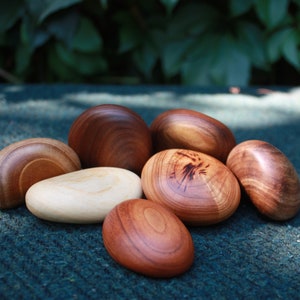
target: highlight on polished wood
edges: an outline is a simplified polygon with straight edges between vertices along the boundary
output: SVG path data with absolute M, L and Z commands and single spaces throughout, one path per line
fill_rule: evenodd
M 209 225 L 218 223 L 227 219 L 235 212 L 239 205 L 241 196 L 239 184 L 235 176 L 225 165 L 215 158 L 209 155 L 195 151 L 184 149 L 168 149 L 157 153 L 148 160 L 143 169 L 141 175 L 142 185 L 146 198 L 161 204 L 170 209 L 183 221 L 190 225 Z
M 133 271 L 147 276 L 159 278 L 168 278 L 180 275 L 189 270 L 193 263 L 194 259 L 194 244 L 190 233 L 180 219 L 169 210 L 155 202 L 143 199 L 132 199 L 121 203 L 114 207 L 106 217 L 103 224 L 102 234 L 104 245 L 111 257 L 121 265 Z
M 235 137 L 229 128 L 220 121 L 213 118 L 203 113 L 194 110 L 180 108 L 182 109 L 173 109 L 163 112 L 154 119 L 150 127 L 153 141 L 153 145 L 156 152 L 167 149 L 178 148 L 193 150 L 208 154 L 218 159 L 223 162 L 225 162 L 229 152 L 236 144 Z
M 295 216 L 300 209 L 300 184 L 298 175 L 294 167 L 287 157 L 277 148 L 271 144 L 267 142 L 259 140 L 248 140 L 237 145 L 230 153 L 227 160 L 227 165 L 237 177 L 242 187 L 254 205 L 260 213 L 271 219 L 279 221 L 285 221 Z
M 25 195 L 30 186 L 37 182 L 47 178 L 78 170 L 81 168 L 80 160 L 74 150 L 64 143 L 55 139 L 45 138 L 30 138 L 11 144 L 0 151 L 0 209 L 14 208 L 25 203 Z
M 75 119 L 69 131 L 68 144 L 73 148 L 80 158 L 83 168 L 104 166 L 124 168 L 134 172 L 139 175 L 143 166 L 152 153 L 152 142 L 150 132 L 148 127 L 144 121 L 137 113 L 126 107 L 113 104 L 104 104 L 92 107 L 86 110 Z

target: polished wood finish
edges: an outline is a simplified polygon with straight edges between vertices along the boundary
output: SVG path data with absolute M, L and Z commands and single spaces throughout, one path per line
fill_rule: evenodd
M 155 154 L 148 160 L 143 169 L 141 174 L 142 186 L 147 199 L 157 202 L 171 209 L 181 220 L 190 225 L 206 225 L 215 224 L 225 220 L 231 216 L 236 210 L 240 202 L 240 189 L 238 181 L 231 171 L 222 163 L 213 157 L 206 154 L 195 151 L 183 149 L 168 149 Z
M 69 146 L 62 142 L 54 139 L 46 138 L 31 138 L 11 144 L 0 151 L 0 208 L 5 209 L 12 208 L 24 204 L 25 198 L 25 194 L 31 185 L 39 181 L 48 178 L 69 172 L 75 171 L 81 168 L 80 161 L 76 153 Z
M 78 116 L 70 128 L 68 142 L 70 146 L 74 149 L 80 158 L 83 168 L 92 167 L 104 166 L 124 168 L 139 174 L 144 164 L 152 153 L 152 143 L 149 128 L 141 117 L 133 111 L 125 107 L 112 104 L 103 104 L 88 109 Z
M 300 208 L 300 185 L 298 175 L 294 167 L 287 157 L 278 149 L 269 143 L 259 140 L 248 140 L 237 145 L 231 152 L 228 157 L 227 166 L 232 170 L 239 180 L 241 185 L 252 202 L 262 214 L 274 220 L 282 221 L 290 219 L 296 215 Z
M 133 199 L 121 203 L 111 210 L 105 219 L 103 225 L 103 241 L 106 249 L 113 259 L 123 266 L 133 271 L 147 276 L 165 278 L 173 277 L 181 274 L 185 272 L 191 267 L 194 260 L 194 248 L 192 238 L 189 232 L 182 222 L 171 212 L 157 203 L 142 199 Z
M 179 148 L 199 151 L 215 157 L 225 163 L 228 154 L 232 148 L 236 145 L 235 137 L 229 128 L 219 121 L 209 116 L 194 110 L 184 109 L 173 109 L 164 112 L 155 118 L 150 127 L 154 146 L 156 152 L 167 149 L 174 148 Z

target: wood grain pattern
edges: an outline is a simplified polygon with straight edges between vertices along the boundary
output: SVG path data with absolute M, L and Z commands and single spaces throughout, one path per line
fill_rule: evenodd
M 240 201 L 240 189 L 238 181 L 231 171 L 222 163 L 213 157 L 206 154 L 195 151 L 183 149 L 168 149 L 155 154 L 148 160 L 143 169 L 141 175 L 142 185 L 146 198 L 159 203 L 171 209 L 181 220 L 190 225 L 208 225 L 218 223 L 227 219 L 236 211 Z
M 182 222 L 172 213 L 160 205 L 148 200 L 140 199 L 133 199 L 121 203 L 111 210 L 105 219 L 103 225 L 103 242 L 108 252 L 116 262 L 133 271 L 152 277 L 173 277 L 181 274 L 185 272 L 192 266 L 194 259 L 194 247 L 191 235 Z
M 83 168 L 103 166 L 116 167 L 127 169 L 134 172 L 139 175 L 144 164 L 152 153 L 152 142 L 149 129 L 146 124 L 140 116 L 131 110 L 122 106 L 110 104 L 105 104 L 93 107 L 83 112 L 74 122 L 70 128 L 68 140 L 69 145 L 73 148 L 80 158 Z
M 31 138 L 11 144 L 0 151 L 0 208 L 5 209 L 12 208 L 24 204 L 25 200 L 25 194 L 31 185 L 37 182 L 47 178 L 81 169 L 80 161 L 76 153 L 69 146 L 58 140 L 47 138 Z
M 225 162 L 229 152 L 236 144 L 235 137 L 229 128 L 219 121 L 209 116 L 199 112 L 187 109 L 172 109 L 160 114 L 152 123 L 150 127 L 154 148 L 156 152 L 167 149 L 174 148 L 179 148 L 193 150 L 205 153 L 215 157 L 223 162 Z
M 227 165 L 235 174 L 239 180 L 241 185 L 252 202 L 257 208 L 259 212 L 273 220 L 283 221 L 294 217 L 298 212 L 300 208 L 300 185 L 298 175 L 294 167 L 285 155 L 278 149 L 272 145 L 264 141 L 256 140 L 250 140 L 238 144 L 231 152 L 228 157 Z

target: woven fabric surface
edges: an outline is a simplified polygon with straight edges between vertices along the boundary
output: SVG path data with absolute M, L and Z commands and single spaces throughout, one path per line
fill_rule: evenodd
M 0 211 L 0 299 L 294 299 L 300 299 L 300 214 L 286 222 L 274 222 L 263 218 L 249 201 L 243 199 L 236 213 L 226 221 L 214 226 L 189 228 L 193 238 L 195 247 L 195 260 L 191 269 L 183 275 L 169 279 L 154 279 L 137 274 L 122 267 L 111 259 L 103 245 L 101 224 L 81 225 L 54 223 L 41 220 L 32 215 L 24 206 L 14 209 Z M 182 107 L 197 110 L 209 115 L 225 123 L 233 132 L 238 143 L 248 139 L 260 139 L 271 143 L 282 151 L 290 160 L 300 175 L 300 89 L 276 89 L 269 91 L 262 89 L 243 89 L 237 94 L 231 94 L 227 88 L 148 87 L 144 86 L 134 87 L 74 85 L 26 85 L 22 86 L 0 85 L 0 147 L 2 148 L 14 142 L 31 137 L 48 137 L 57 139 L 67 143 L 69 128 L 77 116 L 89 107 L 104 103 L 120 104 L 128 107 L 140 114 L 149 126 L 158 114 L 168 109 Z

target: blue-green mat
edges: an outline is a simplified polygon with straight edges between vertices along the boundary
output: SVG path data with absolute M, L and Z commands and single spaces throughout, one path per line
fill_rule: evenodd
M 70 225 L 42 221 L 30 214 L 25 206 L 0 212 L 0 299 L 185 299 L 300 299 L 300 215 L 289 221 L 280 223 L 265 220 L 248 201 L 243 200 L 236 213 L 228 221 L 215 226 L 190 228 L 195 246 L 195 261 L 193 267 L 184 275 L 170 279 L 153 279 L 142 276 L 125 269 L 113 261 L 104 249 L 100 225 Z M 237 142 L 249 139 L 260 139 L 270 142 L 287 155 L 300 175 L 300 89 L 276 89 L 269 91 L 254 88 L 242 90 L 236 94 L 229 93 L 229 88 L 212 88 L 154 87 L 140 86 L 136 87 L 72 85 L 52 85 L 22 86 L 0 85 L 0 148 L 22 139 L 34 137 L 51 137 L 67 142 L 68 131 L 75 118 L 88 107 L 103 103 L 114 103 L 126 106 L 139 113 L 148 124 L 160 113 L 170 108 L 183 107 L 198 110 L 222 121 L 234 132 Z

